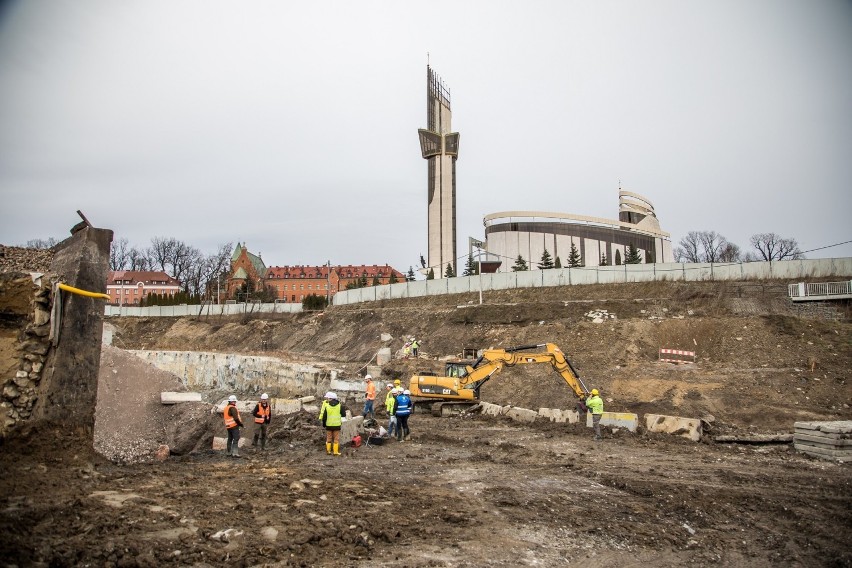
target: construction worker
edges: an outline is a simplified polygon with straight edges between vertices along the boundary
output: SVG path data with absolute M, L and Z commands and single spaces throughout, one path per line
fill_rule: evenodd
M 411 346 L 412 356 L 415 358 L 419 357 L 418 356 L 419 342 L 416 338 L 412 337 L 411 342 Z
M 326 429 L 326 450 L 328 455 L 333 455 L 337 456 L 341 455 L 339 451 L 339 439 L 342 422 L 342 418 L 345 413 L 345 409 L 340 402 L 336 393 L 330 391 L 325 394 L 323 403 L 320 412 L 319 418 Z
M 408 425 L 408 419 L 413 409 L 413 403 L 410 396 L 410 391 L 406 389 L 401 394 L 396 397 L 394 405 L 394 415 L 397 420 L 396 431 L 397 429 L 397 441 L 401 442 L 410 436 L 410 431 Z
M 384 402 L 385 410 L 390 417 L 392 414 L 392 401 L 395 396 L 395 393 L 393 393 L 393 384 L 389 383 L 386 386 L 386 394 Z M 389 406 L 390 401 L 391 405 Z
M 600 420 L 604 411 L 603 402 L 599 395 L 599 391 L 596 388 L 591 391 L 590 396 L 586 399 L 585 404 L 589 412 L 592 413 L 593 426 L 595 435 L 595 440 L 601 440 Z
M 374 383 L 370 374 L 365 375 L 366 385 L 366 396 L 365 405 L 362 415 L 365 419 L 369 413 L 371 419 L 375 419 L 375 414 L 373 406 L 376 396 L 376 388 Z
M 256 426 L 256 430 L 253 439 L 253 446 L 256 448 L 260 439 L 260 449 L 264 451 L 267 437 L 267 429 L 271 419 L 271 408 L 268 399 L 268 394 L 263 393 L 259 401 L 254 408 L 253 413 Z
M 394 406 L 396 397 L 401 391 L 389 384 L 387 388 L 391 388 L 386 397 L 385 402 L 385 407 L 388 413 L 389 417 L 388 427 L 387 428 L 389 436 L 393 436 L 398 421 L 394 415 Z
M 239 458 L 239 451 L 240 429 L 244 426 L 240 418 L 239 411 L 236 406 L 237 400 L 236 395 L 229 395 L 228 402 L 224 409 L 223 417 L 228 436 L 227 441 L 227 455 Z

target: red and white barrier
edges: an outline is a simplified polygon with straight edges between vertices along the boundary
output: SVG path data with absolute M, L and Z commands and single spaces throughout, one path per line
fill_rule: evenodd
M 684 363 L 695 363 L 695 352 L 689 351 L 669 349 L 660 348 L 659 353 L 659 359 L 661 362 Z

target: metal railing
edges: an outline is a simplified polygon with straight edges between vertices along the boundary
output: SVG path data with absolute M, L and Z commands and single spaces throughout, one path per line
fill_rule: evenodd
M 800 298 L 816 296 L 822 297 L 841 296 L 852 296 L 852 281 L 845 281 L 841 282 L 805 283 L 794 283 L 788 285 L 789 297 L 794 298 Z

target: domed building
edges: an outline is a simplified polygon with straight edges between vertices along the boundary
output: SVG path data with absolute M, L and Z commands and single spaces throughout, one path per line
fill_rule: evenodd
M 670 234 L 661 230 L 653 205 L 649 199 L 630 191 L 619 190 L 619 209 L 618 220 L 563 213 L 536 211 L 507 211 L 488 214 L 484 219 L 487 256 L 502 260 L 500 271 L 509 272 L 516 258 L 521 255 L 531 269 L 535 269 L 546 249 L 554 261 L 559 258 L 561 267 L 567 267 L 572 245 L 578 250 L 581 266 L 615 265 L 624 263 L 628 248 L 632 245 L 638 249 L 643 263 L 655 263 L 674 262 Z

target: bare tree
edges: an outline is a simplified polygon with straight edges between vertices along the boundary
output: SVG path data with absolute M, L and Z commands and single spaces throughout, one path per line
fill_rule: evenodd
M 724 236 L 713 231 L 691 231 L 679 241 L 679 246 L 674 250 L 675 262 L 686 262 L 701 263 L 705 262 L 714 263 L 735 261 L 739 255 L 739 246 L 729 243 Z
M 741 258 L 741 254 L 740 247 L 734 243 L 726 242 L 724 246 L 721 250 L 719 254 L 719 262 L 740 262 Z
M 213 293 L 217 290 L 217 281 L 221 287 L 222 280 L 229 271 L 231 254 L 233 247 L 232 242 L 220 245 L 217 252 L 189 265 L 184 273 L 183 287 L 191 294 L 201 296 L 208 292 Z
M 129 265 L 129 270 L 134 271 L 146 271 L 150 270 L 150 263 L 145 251 L 132 247 L 128 253 Z
M 120 238 L 113 241 L 110 249 L 109 268 L 113 271 L 119 271 L 127 269 L 130 263 L 129 246 L 129 242 L 127 238 Z
M 674 252 L 675 262 L 685 262 L 696 263 L 701 262 L 699 249 L 701 240 L 699 231 L 691 231 L 679 240 L 679 245 Z
M 788 259 L 792 260 L 804 258 L 804 254 L 800 251 L 796 240 L 791 238 L 784 238 L 774 233 L 761 233 L 752 235 L 750 239 L 751 244 L 758 252 L 759 258 L 765 261 L 780 260 Z
M 52 237 L 46 239 L 34 239 L 27 241 L 23 248 L 36 249 L 40 249 L 44 250 L 49 249 L 56 245 L 59 241 Z
M 701 231 L 699 234 L 699 241 L 701 246 L 703 262 L 716 263 L 720 261 L 721 252 L 727 243 L 725 237 L 713 231 Z

